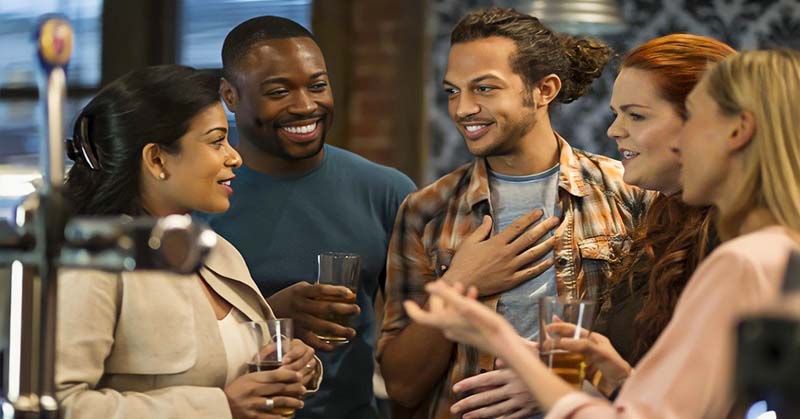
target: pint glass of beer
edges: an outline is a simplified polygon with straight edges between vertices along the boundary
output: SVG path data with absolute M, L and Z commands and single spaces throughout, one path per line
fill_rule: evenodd
M 357 294 L 360 278 L 361 260 L 359 254 L 338 252 L 325 252 L 318 255 L 318 279 L 317 283 L 321 284 L 343 286 L 349 289 L 355 294 Z M 352 320 L 354 315 L 339 315 L 333 314 L 326 319 L 346 327 L 353 327 Z M 335 336 L 317 336 L 324 342 L 334 345 L 342 345 L 350 342 L 347 338 Z
M 585 376 L 585 362 L 582 355 L 557 348 L 559 340 L 568 339 L 581 339 L 581 332 L 585 333 L 590 332 L 596 313 L 596 301 L 563 297 L 547 296 L 539 299 L 539 344 L 541 360 L 558 375 L 577 389 L 581 389 Z M 569 336 L 561 336 L 547 331 L 547 326 L 555 322 L 561 322 L 570 323 L 576 326 L 575 333 Z

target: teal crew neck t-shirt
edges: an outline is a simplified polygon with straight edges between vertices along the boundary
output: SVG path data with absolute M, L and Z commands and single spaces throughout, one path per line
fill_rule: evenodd
M 352 323 L 357 335 L 351 342 L 330 352 L 316 351 L 324 366 L 324 376 L 320 390 L 305 400 L 305 408 L 295 413 L 298 419 L 342 419 L 377 418 L 372 387 L 374 349 L 377 328 L 372 303 L 379 286 L 385 281 L 386 254 L 396 213 L 405 196 L 416 189 L 414 183 L 398 170 L 379 165 L 346 150 L 326 144 L 323 160 L 317 168 L 299 177 L 279 178 L 257 172 L 244 166 L 236 171 L 230 209 L 224 214 L 199 214 L 214 230 L 233 244 L 242 254 L 255 281 L 265 298 L 299 281 L 315 282 L 317 275 L 317 255 L 324 251 L 353 252 L 362 256 L 362 268 L 357 300 L 362 312 Z

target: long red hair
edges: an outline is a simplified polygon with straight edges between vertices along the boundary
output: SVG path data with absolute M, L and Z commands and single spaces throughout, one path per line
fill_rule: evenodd
M 645 217 L 644 221 L 634 233 L 631 251 L 616 268 L 612 279 L 614 283 L 625 280 L 632 285 L 634 278 L 645 275 L 649 278 L 642 308 L 635 319 L 635 353 L 645 350 L 651 346 L 669 322 L 680 294 L 699 263 L 719 242 L 713 221 L 714 211 L 708 207 L 698 208 L 685 205 L 678 194 L 673 196 L 659 195 L 654 201 Z M 685 99 L 703 75 L 710 64 L 715 63 L 736 52 L 733 48 L 724 43 L 707 37 L 687 34 L 674 34 L 653 39 L 632 50 L 622 61 L 621 68 L 634 68 L 647 71 L 655 81 L 659 94 L 670 103 L 682 118 L 686 118 Z

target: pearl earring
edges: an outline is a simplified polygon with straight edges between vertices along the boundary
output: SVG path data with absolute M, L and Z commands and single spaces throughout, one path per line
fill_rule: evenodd
M 162 180 L 166 180 L 166 176 L 167 177 L 165 173 L 163 172 L 162 171 L 159 175 L 159 178 Z

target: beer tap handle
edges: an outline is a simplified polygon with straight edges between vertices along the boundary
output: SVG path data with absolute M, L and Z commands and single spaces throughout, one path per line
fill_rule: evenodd
M 64 162 L 63 107 L 66 94 L 66 67 L 72 54 L 73 44 L 73 29 L 65 17 L 58 15 L 44 15 L 38 27 L 35 36 L 38 62 L 40 69 L 39 88 L 40 100 L 44 100 L 45 120 L 42 126 L 46 132 L 40 137 L 44 140 L 40 143 L 40 163 L 44 187 L 46 191 L 50 186 L 63 184 Z
M 61 191 L 64 180 L 64 152 L 63 111 L 66 93 L 66 68 L 72 53 L 74 37 L 72 27 L 63 15 L 44 15 L 36 31 L 35 41 L 40 68 L 39 87 L 40 98 L 43 102 L 44 120 L 40 152 L 40 166 L 42 174 L 42 187 L 39 192 L 40 200 L 35 222 L 36 252 L 39 257 L 37 268 L 41 288 L 39 358 L 38 373 L 40 418 L 58 418 L 58 406 L 55 396 L 55 366 L 57 283 L 58 260 L 63 242 L 66 217 Z

